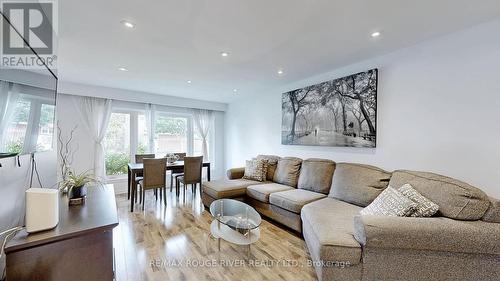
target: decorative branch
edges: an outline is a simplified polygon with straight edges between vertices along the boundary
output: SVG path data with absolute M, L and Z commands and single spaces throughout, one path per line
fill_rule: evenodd
M 75 132 L 79 125 L 75 125 L 70 132 L 69 137 L 66 141 L 63 137 L 62 132 L 59 121 L 57 122 L 58 136 L 58 144 L 59 148 L 58 149 L 60 160 L 60 171 L 63 182 L 67 177 L 74 159 L 75 154 L 78 149 L 78 143 L 76 149 L 73 149 L 72 144 Z

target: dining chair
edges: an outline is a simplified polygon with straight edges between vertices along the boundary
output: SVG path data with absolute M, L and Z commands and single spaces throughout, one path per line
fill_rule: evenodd
M 185 189 L 189 183 L 192 187 L 193 195 L 198 184 L 200 184 L 200 194 L 202 189 L 201 185 L 202 183 L 202 174 L 203 156 L 198 157 L 184 157 L 184 173 L 176 176 L 176 183 L 177 195 L 181 194 L 180 193 L 180 184 L 182 183 L 184 186 L 184 197 L 185 195 Z
M 140 193 L 142 205 L 142 210 L 144 210 L 145 202 L 145 191 L 151 189 L 156 190 L 158 189 L 163 190 L 163 199 L 166 206 L 166 170 L 167 158 L 160 158 L 158 159 L 143 159 L 144 167 L 143 172 L 144 178 L 139 182 L 140 188 Z M 158 197 L 156 191 L 155 193 L 156 201 Z
M 155 158 L 155 154 L 135 154 L 135 163 L 143 163 L 143 160 L 147 158 Z M 144 179 L 143 178 L 143 174 L 141 173 L 137 173 L 135 180 L 136 183 L 138 184 L 140 180 Z M 136 192 L 135 197 L 136 203 L 137 201 L 137 194 Z
M 143 160 L 147 158 L 155 158 L 155 154 L 135 154 L 135 163 L 143 163 Z
M 182 168 L 174 168 L 171 170 L 170 179 L 170 192 L 172 192 L 173 185 L 174 181 L 174 177 L 183 173 L 184 169 Z M 179 157 L 179 161 L 183 161 L 187 154 L 188 153 L 172 153 L 175 155 Z

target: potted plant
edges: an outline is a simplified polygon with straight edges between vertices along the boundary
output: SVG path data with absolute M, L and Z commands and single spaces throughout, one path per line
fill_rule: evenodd
M 69 171 L 65 180 L 63 180 L 60 186 L 61 190 L 66 190 L 69 198 L 72 199 L 83 198 L 87 193 L 87 189 L 86 185 L 90 183 L 95 184 L 99 183 L 99 180 L 92 174 L 88 172 L 84 172 L 79 174 L 72 172 L 74 171 Z

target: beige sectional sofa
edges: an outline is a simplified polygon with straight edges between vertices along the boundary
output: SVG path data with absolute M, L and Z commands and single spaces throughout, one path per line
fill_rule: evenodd
M 302 234 L 309 250 L 319 280 L 500 280 L 500 201 L 489 197 L 479 189 L 458 180 L 432 173 L 400 170 L 391 173 L 369 165 L 335 162 L 323 159 L 301 159 L 290 157 L 280 158 L 276 156 L 260 155 L 259 158 L 279 160 L 276 169 L 268 169 L 267 181 L 261 182 L 242 179 L 245 168 L 230 169 L 227 174 L 228 178 L 204 183 L 202 197 L 204 204 L 208 207 L 212 201 L 222 198 L 232 198 L 245 201 L 263 215 L 280 223 Z M 389 185 L 397 188 L 408 182 L 420 193 L 439 205 L 440 209 L 434 217 L 426 218 L 371 216 L 360 216 L 359 211 L 368 205 Z

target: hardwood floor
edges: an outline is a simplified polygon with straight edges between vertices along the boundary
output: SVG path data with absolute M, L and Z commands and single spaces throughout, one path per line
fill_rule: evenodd
M 269 222 L 264 220 L 261 226 L 261 239 L 251 246 L 250 259 L 246 260 L 247 256 L 246 247 L 234 245 L 224 241 L 221 242 L 221 252 L 217 247 L 217 241 L 210 236 L 209 226 L 212 219 L 208 211 L 204 209 L 198 192 L 193 199 L 191 191 L 187 192 L 185 202 L 181 193 L 180 199 L 175 197 L 175 192 L 167 192 L 167 207 L 155 199 L 151 190 L 146 196 L 146 207 L 144 212 L 138 207 L 131 214 L 126 194 L 116 195 L 119 213 L 119 225 L 114 232 L 114 241 L 117 277 L 117 281 L 183 280 L 317 280 L 314 268 L 308 265 L 309 255 L 303 239 Z

